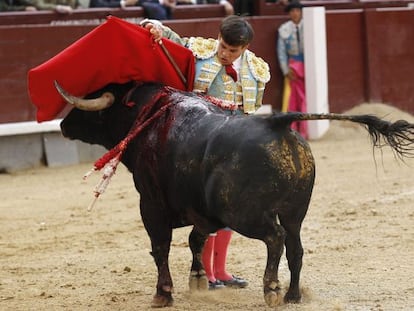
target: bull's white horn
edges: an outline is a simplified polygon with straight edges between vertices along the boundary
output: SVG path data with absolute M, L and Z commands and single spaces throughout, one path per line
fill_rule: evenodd
M 85 99 L 71 95 L 62 88 L 57 81 L 54 81 L 55 86 L 60 95 L 63 97 L 66 102 L 72 105 L 81 110 L 88 111 L 98 111 L 110 107 L 114 102 L 115 98 L 113 94 L 109 92 L 106 92 L 101 95 L 101 97 L 93 99 Z

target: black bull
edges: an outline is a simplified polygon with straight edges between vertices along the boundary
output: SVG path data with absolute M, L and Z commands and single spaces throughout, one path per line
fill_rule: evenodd
M 301 298 L 299 283 L 303 252 L 300 235 L 300 229 L 309 205 L 315 178 L 315 163 L 308 143 L 296 132 L 290 129 L 291 121 L 325 119 L 347 120 L 365 125 L 375 146 L 390 145 L 398 156 L 413 156 L 414 125 L 402 120 L 391 123 L 370 115 L 351 116 L 336 114 L 321 114 L 280 113 L 265 117 L 255 116 L 229 116 L 208 100 L 192 93 L 185 93 L 158 85 L 150 84 L 137 85 L 126 84 L 122 85 L 111 85 L 87 97 L 96 98 L 106 91 L 110 91 L 114 97 L 113 105 L 100 111 L 85 111 L 75 108 L 66 117 L 60 125 L 64 136 L 111 149 L 127 136 L 133 128 L 141 127 L 141 131 L 131 140 L 122 156 L 121 161 L 133 175 L 135 186 L 140 195 L 140 207 L 142 219 L 151 241 L 152 252 L 158 271 L 158 280 L 152 306 L 158 307 L 171 305 L 173 284 L 169 269 L 168 258 L 173 228 L 194 225 L 188 241 L 193 257 L 190 275 L 190 290 L 207 288 L 207 279 L 200 259 L 204 242 L 208 234 L 227 226 L 247 237 L 261 240 L 266 244 L 268 255 L 263 281 L 265 302 L 272 307 L 282 302 L 278 271 L 279 262 L 285 245 L 290 274 L 290 286 L 283 299 L 288 302 L 299 302 Z M 61 94 L 70 102 L 78 101 L 61 90 Z M 144 110 L 147 118 L 137 121 Z M 153 116 L 163 108 L 163 113 Z M 151 121 L 142 126 L 151 117 Z

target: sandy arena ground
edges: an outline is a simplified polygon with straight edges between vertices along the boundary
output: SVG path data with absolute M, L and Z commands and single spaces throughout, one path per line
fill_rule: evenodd
M 39 168 L 0 176 L 0 310 L 149 310 L 156 282 L 156 269 L 150 251 L 149 240 L 141 221 L 138 206 L 139 197 L 133 187 L 132 178 L 124 167 L 120 167 L 105 193 L 101 197 L 93 211 L 88 212 L 87 207 L 93 197 L 92 190 L 100 178 L 99 172 L 84 181 L 81 176 L 91 168 L 92 162 L 71 167 L 51 168 Z M 301 282 L 303 301 L 299 304 L 282 305 L 276 310 L 313 310 L 317 311 L 338 310 L 414 310 L 414 158 L 402 163 L 386 148 L 373 154 L 366 132 L 353 124 L 332 122 L 330 132 L 322 139 L 311 143 L 317 166 L 317 177 L 310 209 L 303 225 L 302 235 L 305 251 Z M 234 234 L 229 253 L 228 267 L 230 272 L 248 279 L 251 284 L 245 289 L 231 289 L 189 294 L 187 282 L 191 257 L 187 241 L 190 227 L 174 230 L 170 262 L 175 288 L 175 304 L 167 310 L 238 310 L 274 310 L 265 305 L 262 293 L 262 279 L 266 258 L 264 243 Z M 402 118 L 414 122 L 412 116 L 383 105 L 365 105 L 353 109 L 355 113 L 373 112 L 392 120 Z M 289 278 L 286 260 L 283 255 L 280 270 L 280 280 L 287 287 Z

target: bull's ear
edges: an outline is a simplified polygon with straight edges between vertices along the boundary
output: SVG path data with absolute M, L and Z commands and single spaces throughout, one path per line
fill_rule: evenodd
M 108 92 L 103 93 L 101 97 L 93 99 L 85 99 L 71 95 L 61 87 L 55 79 L 54 83 L 56 88 L 58 92 L 63 98 L 66 102 L 72 105 L 81 110 L 88 111 L 97 111 L 102 110 L 109 107 L 114 103 L 115 99 L 114 95 L 112 93 Z

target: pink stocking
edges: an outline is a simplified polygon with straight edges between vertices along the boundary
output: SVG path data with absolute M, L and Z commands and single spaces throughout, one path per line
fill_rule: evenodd
M 226 264 L 228 247 L 231 239 L 232 234 L 232 230 L 219 230 L 216 237 L 215 241 L 214 250 L 214 272 L 216 279 L 220 280 L 225 281 L 232 279 L 232 275 L 226 272 Z
M 205 244 L 202 253 L 202 261 L 205 271 L 206 271 L 206 275 L 209 281 L 214 282 L 216 281 L 213 270 L 213 256 L 214 252 L 215 240 L 216 236 L 209 236 L 205 242 Z

